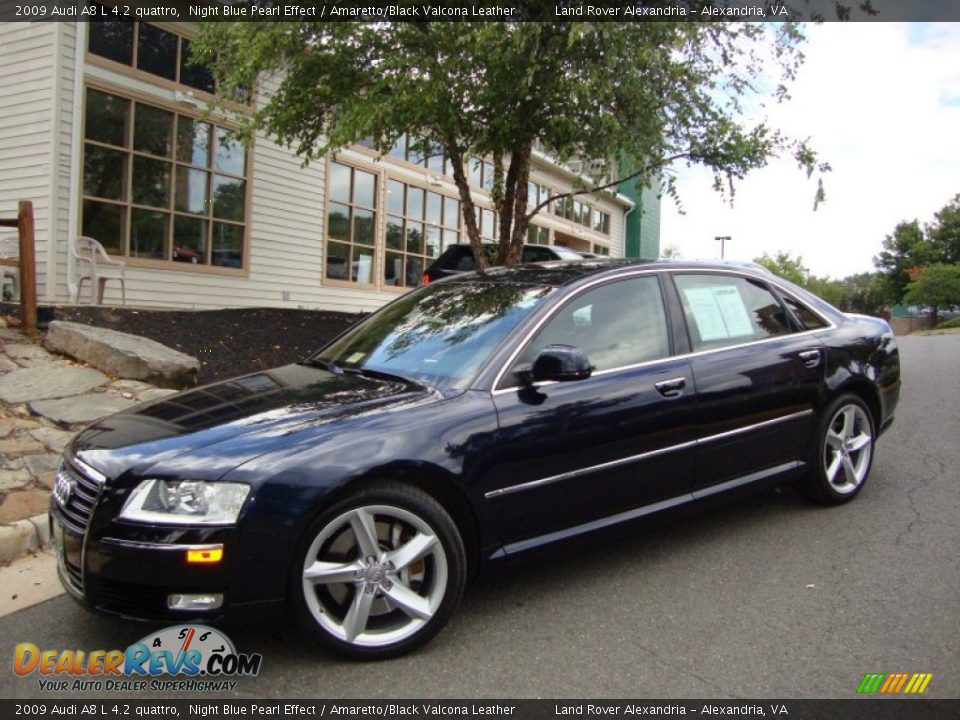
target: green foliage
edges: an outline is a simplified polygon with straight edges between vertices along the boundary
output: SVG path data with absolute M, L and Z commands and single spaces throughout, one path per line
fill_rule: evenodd
M 778 251 L 774 257 L 765 253 L 753 261 L 761 265 L 776 275 L 800 286 L 805 286 L 809 276 L 809 269 L 802 264 L 802 256 L 792 257 L 788 252 Z
M 711 22 L 641 22 L 619 23 L 537 22 L 553 16 L 554 3 L 535 0 L 522 6 L 516 20 L 533 22 L 482 23 L 378 22 L 270 22 L 204 23 L 192 49 L 212 66 L 221 92 L 228 96 L 232 89 L 257 86 L 270 91 L 254 114 L 237 116 L 245 136 L 260 128 L 309 162 L 367 137 L 384 154 L 403 133 L 415 133 L 452 161 L 466 228 L 480 268 L 486 265 L 463 164 L 471 156 L 492 157 L 497 171 L 492 196 L 499 218 L 501 252 L 507 265 L 519 262 L 528 222 L 546 203 L 528 208 L 527 185 L 533 149 L 542 149 L 563 161 L 577 159 L 590 169 L 589 181 L 574 193 L 603 190 L 622 159 L 631 163 L 639 186 L 660 178 L 660 170 L 675 160 L 705 166 L 713 172 L 717 190 L 733 194 L 734 183 L 778 154 L 790 152 L 807 175 L 829 170 L 808 145 L 748 119 L 741 104 L 767 83 L 771 66 L 779 68 L 781 82 L 771 94 L 781 100 L 802 58 L 800 25 Z M 663 191 L 677 197 L 669 177 Z
M 960 264 L 933 263 L 924 268 L 908 285 L 903 298 L 907 303 L 931 307 L 935 322 L 940 309 L 960 306 Z
M 960 316 L 951 319 L 943 322 L 938 325 L 936 329 L 960 329 Z
M 960 263 L 960 195 L 956 195 L 952 201 L 934 215 L 934 221 L 921 227 L 920 221 L 902 222 L 897 225 L 893 234 L 886 237 L 883 242 L 883 251 L 874 258 L 874 265 L 885 274 L 885 296 L 889 303 L 899 303 L 905 300 L 905 293 L 913 275 L 929 264 L 938 263 L 953 264 Z

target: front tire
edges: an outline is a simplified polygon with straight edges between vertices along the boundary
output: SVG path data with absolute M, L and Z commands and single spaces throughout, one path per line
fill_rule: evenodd
M 445 625 L 461 599 L 466 577 L 466 558 L 462 540 L 449 514 L 430 496 L 416 488 L 397 483 L 382 483 L 362 489 L 326 511 L 308 529 L 298 554 L 290 584 L 300 624 L 322 644 L 354 659 L 385 659 L 407 653 L 429 640 Z
M 813 466 L 809 474 L 800 485 L 800 489 L 811 499 L 823 505 L 838 505 L 852 500 L 860 491 L 868 478 L 872 465 L 875 431 L 874 423 L 870 410 L 857 395 L 845 394 L 835 399 L 824 412 L 818 425 L 816 453 L 812 460 Z

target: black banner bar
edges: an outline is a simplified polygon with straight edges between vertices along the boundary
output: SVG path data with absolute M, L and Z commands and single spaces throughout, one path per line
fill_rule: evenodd
M 149 717 L 175 717 L 184 720 L 207 720 L 211 718 L 399 718 L 506 717 L 519 720 L 545 720 L 559 718 L 652 718 L 698 717 L 713 718 L 744 717 L 782 718 L 791 720 L 953 720 L 960 715 L 960 700 L 908 699 L 796 700 L 650 700 L 630 699 L 608 700 L 327 700 L 232 699 L 166 700 L 59 700 L 51 698 L 27 701 L 0 700 L 0 717 L 36 720 L 62 720 L 67 717 L 112 720 Z
M 99 4 L 86 0 L 0 0 L 0 21 L 55 21 L 160 20 L 186 22 L 287 21 L 440 21 L 445 22 L 468 21 L 496 22 L 511 21 L 630 22 L 657 21 L 725 21 L 776 22 L 814 20 L 830 22 L 840 20 L 895 22 L 960 21 L 960 3 L 955 0 L 926 0 L 922 2 L 905 2 L 901 0 L 872 0 L 867 7 L 859 0 L 636 0 L 556 0 L 552 2 L 540 0 L 122 0 L 104 0 Z

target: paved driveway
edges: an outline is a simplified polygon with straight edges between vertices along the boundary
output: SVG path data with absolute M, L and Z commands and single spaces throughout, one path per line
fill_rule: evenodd
M 880 444 L 871 481 L 853 504 L 829 510 L 811 506 L 789 491 L 766 493 L 739 504 L 621 541 L 546 558 L 535 564 L 506 570 L 477 581 L 453 623 L 427 647 L 411 657 L 370 665 L 346 663 L 316 651 L 293 631 L 235 630 L 230 633 L 241 651 L 265 654 L 261 676 L 239 682 L 237 693 L 246 696 L 381 697 L 851 697 L 864 672 L 933 672 L 927 696 L 960 697 L 960 335 L 902 339 L 904 386 L 897 422 Z M 9 671 L 14 642 L 31 641 L 42 648 L 120 649 L 144 635 L 150 627 L 92 616 L 62 597 L 0 619 L 0 697 L 39 695 L 36 679 L 20 680 Z

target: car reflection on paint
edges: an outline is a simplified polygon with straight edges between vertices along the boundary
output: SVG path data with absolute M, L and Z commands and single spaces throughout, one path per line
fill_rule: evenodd
M 499 560 L 677 508 L 789 481 L 824 505 L 848 502 L 860 492 L 869 476 L 875 441 L 892 420 L 900 389 L 898 349 L 886 322 L 844 313 L 756 267 L 721 264 L 580 260 L 462 274 L 403 295 L 302 362 L 201 387 L 100 420 L 80 433 L 64 454 L 50 507 L 61 580 L 73 598 L 93 609 L 139 618 L 213 620 L 227 616 L 281 614 L 290 606 L 305 630 L 326 646 L 357 658 L 384 658 L 412 650 L 437 633 L 455 612 L 469 574 Z

